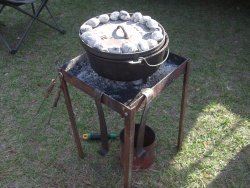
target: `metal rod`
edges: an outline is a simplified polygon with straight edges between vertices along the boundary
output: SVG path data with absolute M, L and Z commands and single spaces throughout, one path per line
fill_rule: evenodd
M 186 64 L 186 70 L 184 74 L 183 83 L 182 93 L 181 108 L 179 124 L 179 130 L 178 139 L 178 143 L 177 147 L 179 151 L 180 150 L 182 146 L 183 139 L 184 125 L 184 118 L 186 111 L 186 107 L 188 91 L 188 83 L 190 72 L 190 62 L 189 60 Z
M 134 149 L 134 143 L 135 125 L 135 112 L 133 111 L 128 111 L 124 113 L 125 120 L 125 124 L 124 143 L 124 159 L 123 163 L 124 171 L 124 188 L 131 188 L 132 170 L 133 161 Z
M 96 89 L 96 94 L 95 103 L 97 108 L 99 119 L 100 128 L 101 134 L 101 142 L 102 146 L 100 152 L 101 155 L 104 156 L 108 153 L 109 148 L 108 141 L 108 135 L 106 123 L 104 114 L 101 102 L 101 100 L 103 93 L 97 90 Z
M 45 3 L 45 7 L 49 14 L 52 20 L 57 28 L 61 28 L 60 27 L 56 21 L 50 10 L 46 4 Z M 59 29 L 59 33 L 60 31 L 63 35 L 65 32 L 63 29 Z
M 6 5 L 2 5 L 0 9 L 0 13 L 1 13 L 5 6 Z
M 36 13 L 34 3 L 31 3 L 33 15 L 37 14 Z
M 76 123 L 74 114 L 70 98 L 68 90 L 67 85 L 63 77 L 61 79 L 61 87 L 64 95 L 65 103 L 67 107 L 69 117 L 70 121 L 70 124 L 72 129 L 75 142 L 78 152 L 79 157 L 82 158 L 84 157 L 82 148 L 78 131 L 77 126 L 76 128 Z
M 145 105 L 141 118 L 140 126 L 139 128 L 137 142 L 136 140 L 137 144 L 136 153 L 137 157 L 142 157 L 145 153 L 145 151 L 143 147 L 144 146 L 144 142 L 145 130 L 147 117 L 149 110 L 152 98 L 153 98 L 154 92 L 152 89 L 148 88 L 143 91 L 142 92 L 142 93 L 145 97 Z

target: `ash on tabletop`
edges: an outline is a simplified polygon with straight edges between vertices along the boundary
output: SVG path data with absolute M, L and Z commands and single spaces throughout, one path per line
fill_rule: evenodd
M 72 75 L 76 77 L 90 86 L 98 89 L 106 94 L 110 96 L 114 99 L 122 103 L 130 102 L 142 89 L 147 88 L 151 88 L 167 75 L 173 71 L 177 66 L 177 65 L 172 62 L 168 59 L 166 62 L 161 65 L 157 71 L 147 78 L 147 80 L 145 81 L 141 79 L 139 80 L 128 82 L 111 80 L 100 76 L 92 69 L 86 54 L 84 54 L 70 61 L 67 65 L 65 71 Z

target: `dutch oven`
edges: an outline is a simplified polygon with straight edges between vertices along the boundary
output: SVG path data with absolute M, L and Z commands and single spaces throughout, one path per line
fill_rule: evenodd
M 89 59 L 90 64 L 94 71 L 98 73 L 99 75 L 109 79 L 120 81 L 132 81 L 140 79 L 145 79 L 156 71 L 162 63 L 164 63 L 168 57 L 169 51 L 168 47 L 169 39 L 167 34 L 162 26 L 158 23 L 163 35 L 163 40 L 159 41 L 158 45 L 148 50 L 144 51 L 129 53 L 121 53 L 121 54 L 103 51 L 89 45 L 80 37 L 81 44 L 84 48 Z M 110 32 L 116 32 L 119 28 L 124 34 L 124 39 L 127 39 L 129 42 L 129 37 L 126 31 L 126 27 L 123 25 L 117 24 L 117 28 Z M 82 32 L 80 29 L 79 35 L 81 36 Z

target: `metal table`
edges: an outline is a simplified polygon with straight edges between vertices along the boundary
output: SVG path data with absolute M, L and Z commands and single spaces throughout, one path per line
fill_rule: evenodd
M 182 91 L 181 107 L 179 123 L 179 128 L 177 148 L 181 149 L 183 137 L 184 118 L 186 106 L 187 95 L 189 74 L 190 74 L 190 59 L 186 58 L 170 53 L 167 61 L 160 67 L 158 71 L 151 76 L 148 80 L 143 82 L 131 89 L 130 86 L 131 84 L 126 87 L 126 83 L 122 83 L 125 88 L 125 90 L 121 92 L 117 89 L 107 88 L 106 84 L 100 84 L 104 79 L 104 82 L 109 80 L 101 77 L 91 79 L 91 78 L 83 74 L 79 76 L 80 72 L 85 70 L 85 65 L 87 71 L 91 69 L 90 65 L 87 63 L 81 63 L 87 58 L 85 54 L 79 56 L 66 63 L 59 68 L 59 75 L 61 79 L 61 88 L 63 92 L 67 108 L 73 134 L 79 157 L 83 159 L 83 152 L 72 106 L 70 97 L 67 86 L 67 82 L 87 94 L 95 100 L 98 111 L 101 131 L 102 148 L 104 149 L 104 155 L 108 148 L 108 142 L 106 125 L 103 111 L 102 110 L 102 103 L 123 116 L 124 118 L 124 128 L 125 132 L 124 141 L 124 160 L 123 164 L 124 170 L 124 187 L 127 188 L 131 187 L 132 170 L 132 166 L 134 150 L 135 119 L 135 115 L 145 103 L 145 96 L 141 94 L 141 89 L 149 87 L 153 92 L 152 100 L 159 95 L 168 86 L 176 79 L 184 73 Z M 122 93 L 126 93 L 129 95 L 123 96 L 118 96 Z M 105 123 L 105 127 L 101 125 Z M 118 82 L 114 82 L 116 85 Z

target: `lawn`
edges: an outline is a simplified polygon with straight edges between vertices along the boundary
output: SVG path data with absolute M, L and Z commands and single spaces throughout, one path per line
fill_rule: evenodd
M 47 123 L 50 114 L 53 96 L 45 100 L 38 115 L 35 114 L 43 100 L 44 93 L 51 79 L 57 76 L 55 64 L 61 64 L 84 52 L 79 42 L 78 31 L 81 24 L 87 19 L 100 14 L 123 9 L 132 12 L 138 11 L 151 16 L 160 22 L 166 29 L 170 39 L 170 51 L 192 59 L 192 71 L 190 81 L 189 94 L 185 124 L 185 134 L 183 148 L 179 153 L 176 149 L 182 79 L 177 80 L 159 97 L 153 103 L 149 113 L 148 122 L 157 134 L 157 159 L 150 169 L 140 172 L 133 173 L 133 187 L 248 187 L 250 183 L 250 50 L 250 4 L 243 1 L 184 1 L 144 0 L 130 1 L 100 0 L 96 1 L 76 0 L 55 0 L 49 2 L 52 11 L 67 33 L 62 35 L 39 23 L 34 24 L 32 30 L 19 51 L 16 55 L 10 55 L 1 43 L 0 50 L 0 179 L 0 187 L 122 187 L 122 172 L 119 159 L 119 140 L 110 142 L 111 150 L 105 158 L 98 155 L 99 143 L 93 142 L 83 142 L 85 157 L 82 161 L 78 158 L 70 128 L 66 108 L 62 97 L 59 101 L 58 107 L 53 112 L 50 124 Z M 73 87 L 69 87 L 80 133 L 98 130 L 98 121 L 93 100 Z M 28 18 L 6 8 L 0 16 L 0 29 L 4 28 L 10 39 L 15 39 L 17 34 L 22 30 L 22 24 L 27 22 Z M 119 132 L 123 127 L 123 119 L 117 114 L 105 107 L 105 112 L 109 130 Z M 42 16 L 47 16 L 46 11 Z

